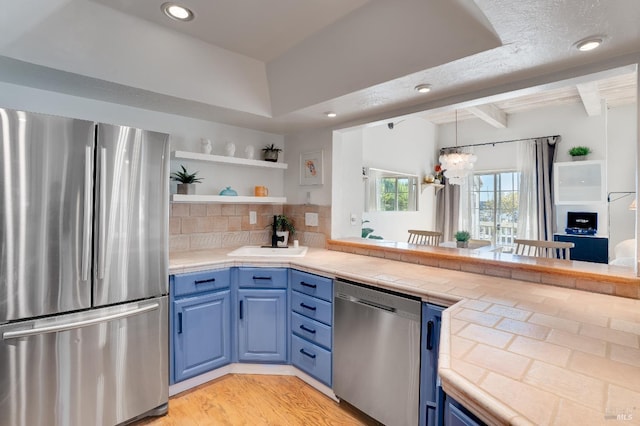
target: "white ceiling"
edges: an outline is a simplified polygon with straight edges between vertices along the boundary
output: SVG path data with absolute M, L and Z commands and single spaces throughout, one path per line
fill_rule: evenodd
M 197 18 L 187 24 L 166 19 L 159 10 L 163 0 L 39 0 L 0 0 L 0 81 L 24 85 L 278 133 L 364 120 L 368 117 L 390 117 L 400 111 L 425 109 L 464 94 L 588 65 L 640 51 L 640 3 L 636 0 L 539 0 L 531 3 L 511 0 L 325 0 L 321 2 L 290 0 L 187 0 L 183 3 L 193 9 Z M 635 101 L 635 72 L 628 70 L 595 83 L 595 95 L 605 99 Z M 507 96 L 489 107 L 507 114 L 529 106 L 563 98 L 582 101 L 574 84 L 547 97 L 535 92 L 519 101 Z M 605 44 L 595 51 L 581 54 L 573 46 L 576 41 L 595 34 L 605 35 Z M 432 92 L 424 96 L 412 90 L 419 83 L 433 84 Z M 449 122 L 452 115 L 438 112 L 434 122 Z M 331 122 L 322 113 L 332 110 L 340 115 Z

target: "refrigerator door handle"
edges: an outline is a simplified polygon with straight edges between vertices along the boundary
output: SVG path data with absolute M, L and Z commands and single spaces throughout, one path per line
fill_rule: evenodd
M 81 328 L 105 322 L 121 319 L 155 310 L 159 308 L 159 303 L 155 303 L 146 306 L 134 308 L 126 311 L 107 315 L 101 317 L 85 320 L 53 325 L 30 329 L 4 332 L 2 336 L 3 340 L 27 337 L 35 335 L 58 332 Z
M 85 164 L 84 187 L 84 212 L 83 225 L 81 271 L 82 280 L 86 282 L 89 278 L 90 243 L 91 212 L 92 208 L 91 204 L 92 198 L 92 189 L 91 184 L 93 179 L 92 172 L 92 165 L 93 161 L 92 156 L 92 146 L 85 146 Z
M 99 245 L 98 262 L 98 279 L 104 279 L 105 263 L 105 255 L 106 247 L 105 249 L 106 229 L 105 231 L 106 222 L 105 218 L 106 212 L 106 195 L 105 191 L 106 179 L 106 170 L 107 166 L 106 161 L 106 148 L 102 147 L 100 154 L 100 168 L 99 191 L 99 237 L 100 247 Z

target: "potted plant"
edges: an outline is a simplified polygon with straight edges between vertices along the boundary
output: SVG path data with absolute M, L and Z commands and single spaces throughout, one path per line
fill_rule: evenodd
M 289 237 L 294 235 L 296 231 L 294 224 L 292 219 L 283 214 L 276 216 L 275 220 L 276 228 L 276 235 L 279 237 L 284 237 L 284 241 L 278 241 L 277 244 L 278 247 L 286 247 L 288 244 Z
M 265 161 L 276 162 L 278 161 L 278 156 L 282 149 L 277 147 L 273 144 L 264 147 L 262 150 L 264 153 L 264 157 Z
M 576 146 L 571 148 L 568 152 L 574 162 L 575 161 L 586 160 L 588 155 L 591 153 L 591 149 L 589 147 L 583 146 Z
M 203 179 L 197 177 L 197 171 L 193 173 L 188 172 L 184 165 L 180 165 L 182 170 L 172 173 L 171 174 L 171 179 L 179 182 L 177 186 L 177 194 L 195 194 L 195 183 L 200 183 Z
M 459 248 L 467 248 L 470 237 L 471 237 L 469 232 L 467 231 L 457 231 L 454 235 L 455 240 L 456 238 L 456 246 Z

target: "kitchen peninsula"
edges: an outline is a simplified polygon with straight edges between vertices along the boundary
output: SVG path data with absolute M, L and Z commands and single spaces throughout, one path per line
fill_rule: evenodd
M 463 259 L 441 258 L 439 262 L 457 262 L 461 270 L 401 262 L 402 255 L 427 260 L 430 256 L 390 251 L 397 259 L 384 259 L 371 252 L 364 255 L 311 248 L 304 258 L 283 258 L 272 260 L 227 257 L 228 248 L 175 253 L 170 258 L 170 273 L 175 274 L 240 266 L 265 267 L 289 267 L 331 278 L 340 277 L 420 297 L 423 301 L 449 307 L 443 315 L 439 363 L 439 373 L 444 391 L 463 404 L 488 424 L 600 424 L 612 417 L 629 416 L 629 425 L 640 420 L 636 408 L 640 393 L 640 300 L 557 287 L 487 274 L 488 265 L 482 274 L 465 271 Z

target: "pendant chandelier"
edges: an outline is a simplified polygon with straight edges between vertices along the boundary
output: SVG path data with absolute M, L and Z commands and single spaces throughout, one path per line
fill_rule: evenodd
M 450 149 L 442 153 L 439 158 L 439 161 L 449 184 L 456 185 L 460 185 L 465 183 L 467 177 L 473 168 L 473 164 L 476 162 L 477 158 L 474 154 L 462 152 L 457 146 L 458 144 L 458 112 L 456 109 L 455 126 L 455 134 L 456 148 Z

